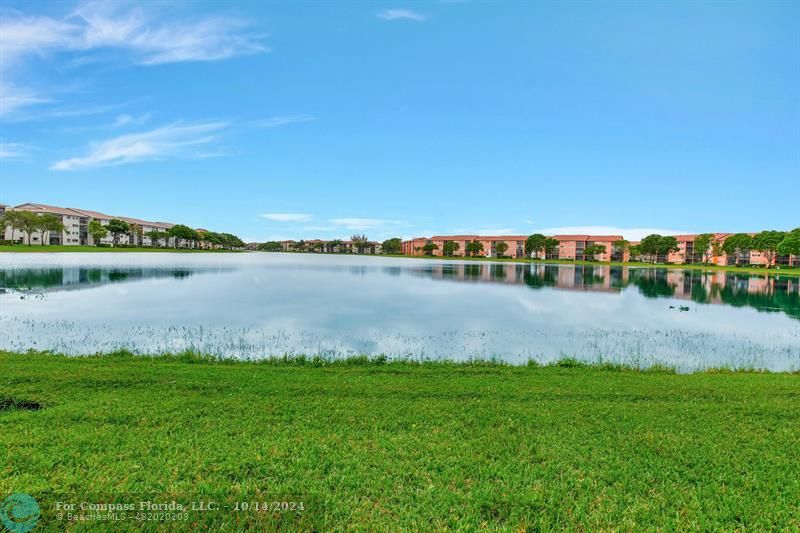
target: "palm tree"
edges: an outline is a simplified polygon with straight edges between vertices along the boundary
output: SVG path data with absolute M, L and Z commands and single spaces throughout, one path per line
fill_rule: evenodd
M 141 225 L 135 223 L 131 223 L 129 227 L 130 227 L 131 244 L 141 246 L 142 242 L 143 233 L 143 229 Z
M 357 249 L 359 253 L 363 253 L 363 249 L 367 246 L 369 242 L 367 236 L 363 234 L 361 235 L 356 234 L 356 235 L 351 236 L 351 240 L 353 244 Z

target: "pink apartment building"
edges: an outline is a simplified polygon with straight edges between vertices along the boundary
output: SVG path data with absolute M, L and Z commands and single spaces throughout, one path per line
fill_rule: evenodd
M 480 242 L 483 246 L 483 250 L 477 254 L 482 257 L 498 257 L 497 244 L 505 241 L 507 248 L 502 257 L 525 258 L 525 243 L 528 236 L 490 236 L 468 235 L 450 235 L 446 236 L 421 237 L 402 242 L 403 255 L 423 255 L 425 245 L 431 243 L 437 246 L 430 255 L 443 256 L 445 243 L 454 242 L 458 244 L 458 248 L 452 255 L 461 257 L 465 256 L 467 245 L 472 242 Z M 601 261 L 622 260 L 627 259 L 627 255 L 623 256 L 621 251 L 615 249 L 614 242 L 623 239 L 621 236 L 563 235 L 556 235 L 551 237 L 559 241 L 559 245 L 546 255 L 543 250 L 535 256 L 541 259 L 564 259 L 581 260 L 585 259 L 584 252 L 587 246 L 594 244 L 604 245 L 606 249 L 604 253 L 596 255 L 595 259 Z
M 698 235 L 691 234 L 689 235 L 675 235 L 678 245 L 678 251 L 670 253 L 666 259 L 669 263 L 680 264 L 704 263 L 704 254 L 702 250 L 695 250 L 694 242 Z M 766 265 L 768 261 L 766 256 L 761 252 L 752 250 L 740 255 L 738 264 L 751 265 Z M 736 257 L 723 254 L 715 256 L 710 249 L 705 252 L 709 263 L 719 265 L 732 265 L 736 263 Z M 784 256 L 778 255 L 773 260 L 770 266 L 796 265 L 800 263 L 800 258 L 792 256 Z M 712 241 L 721 243 L 732 234 L 728 233 L 715 233 Z M 756 233 L 750 233 L 751 237 Z
M 629 250 L 619 248 L 615 243 L 623 239 L 622 235 L 582 235 L 554 235 L 550 237 L 558 241 L 558 246 L 547 252 L 541 251 L 535 254 L 534 258 L 543 259 L 583 260 L 592 259 L 599 261 L 630 261 Z M 424 248 L 426 244 L 435 244 L 436 248 L 429 255 L 444 256 L 444 243 L 453 242 L 458 243 L 458 248 L 452 255 L 460 258 L 466 255 L 465 249 L 470 242 L 480 242 L 484 249 L 476 255 L 483 257 L 498 257 L 497 244 L 504 241 L 508 247 L 503 256 L 513 258 L 525 258 L 525 243 L 527 236 L 442 235 L 430 237 L 419 237 L 404 241 L 402 245 L 402 254 L 407 255 L 425 255 Z M 678 250 L 658 259 L 658 262 L 667 262 L 675 264 L 683 264 L 700 263 L 704 261 L 703 252 L 694 248 L 695 234 L 675 236 L 678 243 Z M 767 260 L 762 252 L 751 251 L 740 255 L 739 264 L 766 265 Z M 725 254 L 714 256 L 709 249 L 709 264 L 723 265 L 736 264 L 736 257 L 729 257 Z M 773 261 L 774 266 L 800 264 L 800 258 L 793 256 L 777 256 Z M 586 257 L 584 250 L 594 244 L 605 246 L 605 251 L 590 258 Z M 714 241 L 723 242 L 732 233 L 714 233 Z M 639 244 L 631 241 L 630 245 Z
M 482 257 L 498 257 L 496 248 L 498 243 L 503 242 L 507 243 L 507 248 L 503 255 L 505 257 L 521 258 L 525 256 L 525 242 L 528 236 L 490 236 L 468 235 L 451 235 L 447 236 L 439 236 L 415 238 L 402 243 L 403 255 L 423 255 L 423 249 L 425 245 L 431 243 L 437 246 L 431 255 L 444 256 L 444 244 L 451 242 L 456 243 L 458 247 L 454 252 L 453 256 L 465 256 L 467 245 L 472 242 L 480 242 L 483 246 L 483 250 L 477 254 Z

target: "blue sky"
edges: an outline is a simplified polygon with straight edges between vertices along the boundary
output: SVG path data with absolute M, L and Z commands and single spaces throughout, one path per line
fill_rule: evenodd
M 13 205 L 31 200 L 233 232 L 248 240 L 348 237 L 357 231 L 375 239 L 448 233 L 619 232 L 633 239 L 654 228 L 664 232 L 787 229 L 800 225 L 800 4 L 793 2 L 310 2 L 86 3 L 5 1 L 0 18 L 0 202 Z

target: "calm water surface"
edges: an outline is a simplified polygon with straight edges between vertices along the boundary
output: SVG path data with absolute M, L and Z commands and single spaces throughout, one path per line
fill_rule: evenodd
M 547 362 L 566 357 L 640 365 L 665 364 L 687 371 L 718 366 L 763 368 L 773 370 L 800 369 L 800 278 L 752 276 L 732 273 L 598 266 L 504 264 L 367 257 L 253 253 L 249 254 L 0 254 L 0 350 L 50 349 L 77 355 L 126 348 L 140 353 L 172 352 L 190 348 L 223 356 L 259 358 L 290 353 L 335 357 L 362 354 L 431 359 L 499 359 L 513 363 Z

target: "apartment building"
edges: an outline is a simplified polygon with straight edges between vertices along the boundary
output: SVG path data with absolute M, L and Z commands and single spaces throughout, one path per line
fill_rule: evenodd
M 467 255 L 466 250 L 470 243 L 477 242 L 482 245 L 482 249 L 477 255 L 483 257 L 499 257 L 497 245 L 502 242 L 507 246 L 502 255 L 504 257 L 521 258 L 525 256 L 525 242 L 528 236 L 490 236 L 468 235 L 439 235 L 439 236 L 415 238 L 402 243 L 402 254 L 407 255 L 425 255 L 425 246 L 431 244 L 436 246 L 428 255 L 443 256 L 446 244 L 453 243 L 456 247 L 453 252 L 453 256 L 462 257 Z
M 452 256 L 462 257 L 466 255 L 467 246 L 475 241 L 482 245 L 482 249 L 477 255 L 481 257 L 499 257 L 498 244 L 502 242 L 506 244 L 506 248 L 501 257 L 520 258 L 526 257 L 525 244 L 528 236 L 490 236 L 468 235 L 449 235 L 417 238 L 402 242 L 403 255 L 425 255 L 425 246 L 429 244 L 436 245 L 430 255 L 440 256 L 444 255 L 445 244 L 453 242 L 458 245 Z M 596 260 L 603 261 L 620 260 L 624 259 L 622 250 L 615 250 L 614 242 L 622 239 L 622 236 L 561 235 L 557 235 L 550 237 L 559 241 L 558 246 L 550 250 L 537 252 L 533 257 L 543 259 L 561 259 L 580 260 L 587 259 L 583 251 L 592 244 L 600 244 L 606 247 L 606 251 L 595 256 Z
M 164 246 L 173 244 L 174 238 L 167 237 L 167 232 L 175 225 L 162 222 L 153 222 L 131 217 L 117 217 L 128 223 L 132 229 L 129 238 L 129 243 L 138 246 Z M 154 244 L 153 239 L 147 235 L 152 232 L 157 232 L 164 233 L 164 238 L 159 238 Z M 186 244 L 182 238 L 179 243 L 182 247 Z
M 300 241 L 290 240 L 279 241 L 282 251 L 286 252 L 295 251 L 301 251 L 321 253 L 360 253 L 368 255 L 380 254 L 382 251 L 382 244 L 375 241 L 368 241 L 359 252 L 358 247 L 350 240 L 334 240 L 328 241 L 317 239 Z
M 505 241 L 507 248 L 503 257 L 520 258 L 526 257 L 524 244 L 528 236 L 490 236 L 468 235 L 449 235 L 447 236 L 419 237 L 404 241 L 402 245 L 402 254 L 407 255 L 425 255 L 444 256 L 445 243 L 454 242 L 458 245 L 452 256 L 461 257 L 466 255 L 467 245 L 472 242 L 480 242 L 484 247 L 477 255 L 483 257 L 498 257 L 497 244 Z M 610 261 L 626 261 L 631 260 L 629 250 L 618 245 L 623 239 L 622 235 L 554 235 L 549 237 L 558 241 L 558 245 L 546 251 L 541 250 L 531 256 L 537 259 L 583 260 Z M 766 265 L 768 259 L 762 252 L 750 251 L 741 253 L 738 258 L 724 254 L 713 256 L 710 249 L 706 252 L 695 249 L 694 242 L 698 235 L 675 235 L 678 245 L 678 250 L 657 258 L 657 262 L 680 264 L 702 263 L 706 258 L 710 264 L 725 265 L 740 264 Z M 773 262 L 775 266 L 800 264 L 800 258 L 792 256 L 777 256 Z M 600 245 L 604 247 L 604 251 L 591 257 L 586 256 L 585 250 L 592 245 Z M 723 242 L 732 233 L 715 233 L 712 241 Z M 435 245 L 432 250 L 426 252 L 426 245 Z M 631 245 L 640 243 L 631 241 Z
M 93 246 L 98 244 L 109 245 L 113 244 L 113 238 L 110 234 L 96 242 L 88 231 L 88 225 L 93 219 L 98 221 L 106 227 L 114 218 L 130 223 L 132 229 L 129 233 L 117 236 L 117 244 L 126 245 L 141 245 L 148 246 L 152 245 L 150 238 L 144 235 L 151 231 L 157 231 L 165 233 L 165 238 L 162 244 L 174 246 L 174 238 L 167 238 L 166 233 L 173 225 L 168 223 L 147 221 L 128 217 L 108 215 L 104 213 L 85 209 L 63 207 L 34 203 L 26 203 L 11 208 L 3 204 L 2 213 L 9 209 L 32 212 L 38 214 L 50 214 L 58 216 L 64 226 L 63 232 L 45 232 L 43 236 L 39 231 L 32 232 L 30 236 L 30 244 L 65 245 L 76 245 Z M 5 240 L 22 241 L 27 241 L 28 237 L 23 231 L 9 227 L 4 227 L 2 235 Z M 181 241 L 182 246 L 187 244 Z
M 26 203 L 13 208 L 13 210 L 32 212 L 38 214 L 53 214 L 60 218 L 64 226 L 63 232 L 33 232 L 30 236 L 30 244 L 67 245 L 80 245 L 86 243 L 86 226 L 89 220 L 84 215 L 71 209 L 41 204 Z M 27 238 L 25 232 L 7 226 L 4 230 L 5 240 L 21 241 Z M 10 210 L 7 206 L 4 210 Z
M 555 235 L 551 237 L 559 242 L 558 246 L 551 251 L 547 251 L 547 255 L 542 256 L 543 252 L 539 252 L 536 257 L 550 259 L 583 260 L 612 261 L 623 261 L 629 258 L 626 251 L 615 246 L 616 242 L 623 240 L 622 235 L 607 235 L 603 236 L 583 235 Z M 594 245 L 599 245 L 604 247 L 604 251 L 592 257 L 586 255 L 585 250 Z
M 669 253 L 666 258 L 658 258 L 667 262 L 677 264 L 704 263 L 707 259 L 710 264 L 723 265 L 733 265 L 737 263 L 748 265 L 764 265 L 768 264 L 768 258 L 764 253 L 754 250 L 742 252 L 738 256 L 725 254 L 713 255 L 711 248 L 705 251 L 696 249 L 694 244 L 698 234 L 676 235 L 679 250 Z M 796 265 L 800 263 L 800 258 L 786 255 L 777 255 L 772 261 L 771 266 L 779 266 Z M 732 233 L 714 233 L 712 243 L 723 243 Z M 748 235 L 754 236 L 755 232 Z

